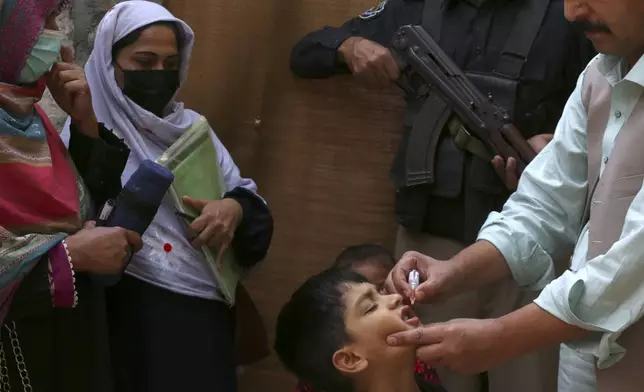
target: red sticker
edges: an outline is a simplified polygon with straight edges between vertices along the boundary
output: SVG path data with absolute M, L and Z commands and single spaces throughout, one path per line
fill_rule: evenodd
M 163 248 L 166 253 L 170 253 L 172 250 L 172 245 L 168 243 L 165 243 L 163 247 Z

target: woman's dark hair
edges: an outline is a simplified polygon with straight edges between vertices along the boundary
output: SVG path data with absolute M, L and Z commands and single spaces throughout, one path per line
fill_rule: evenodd
M 112 58 L 114 62 L 119 54 L 124 48 L 133 44 L 140 38 L 142 32 L 147 29 L 154 26 L 167 26 L 171 28 L 174 32 L 177 44 L 177 47 L 180 52 L 182 40 L 180 38 L 180 32 L 178 26 L 175 22 L 167 21 L 159 21 L 141 27 L 131 32 L 122 38 L 113 45 L 112 50 Z

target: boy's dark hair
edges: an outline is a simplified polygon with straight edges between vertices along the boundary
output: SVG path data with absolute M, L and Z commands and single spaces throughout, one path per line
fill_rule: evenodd
M 396 261 L 392 253 L 387 249 L 379 245 L 366 243 L 358 245 L 350 246 L 344 249 L 337 257 L 334 266 L 339 267 L 352 267 L 367 262 L 372 262 L 382 266 L 388 269 L 392 269 L 395 265 Z
M 345 392 L 353 389 L 351 380 L 341 374 L 333 365 L 332 358 L 336 351 L 351 341 L 345 329 L 345 311 L 344 296 L 349 283 L 367 283 L 365 278 L 349 269 L 332 267 L 308 279 L 291 297 L 281 310 L 277 322 L 274 348 L 279 358 L 285 366 L 299 378 L 305 380 L 318 389 L 336 392 Z

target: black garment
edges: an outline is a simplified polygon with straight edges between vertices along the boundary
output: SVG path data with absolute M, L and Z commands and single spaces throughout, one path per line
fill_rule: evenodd
M 467 243 L 473 242 L 480 227 L 490 211 L 499 209 L 509 195 L 489 163 L 457 148 L 448 134 L 442 136 L 436 155 L 434 184 L 397 188 L 396 213 L 398 222 L 408 228 L 448 237 Z M 551 0 L 546 16 L 520 76 L 514 111 L 510 113 L 514 123 L 527 139 L 537 134 L 554 132 L 565 102 L 575 86 L 578 76 L 595 53 L 590 42 L 563 17 L 563 0 Z M 444 14 L 439 44 L 464 71 L 470 73 L 491 74 L 498 62 L 504 45 L 525 0 L 446 0 L 444 4 Z M 309 78 L 324 78 L 336 74 L 349 72 L 348 67 L 337 60 L 337 49 L 344 40 L 353 36 L 361 36 L 388 47 L 395 30 L 404 25 L 418 25 L 422 23 L 424 0 L 389 0 L 381 13 L 369 19 L 355 18 L 338 27 L 326 27 L 307 35 L 294 46 L 291 56 L 291 69 L 298 76 Z M 413 122 L 424 101 L 414 96 L 406 96 L 407 112 L 405 119 L 405 130 L 400 149 L 391 171 L 398 174 L 404 168 L 406 145 Z
M 5 323 L 0 332 L 8 368 L 11 391 L 23 391 L 23 384 L 19 375 L 8 329 L 15 327 L 33 392 L 112 392 L 104 292 L 85 274 L 77 272 L 75 284 L 79 299 L 77 307 L 73 309 L 53 308 L 48 275 L 48 261 L 46 255 L 24 279 L 15 295 Z M 93 200 L 105 200 L 119 193 L 121 188 L 120 178 L 129 154 L 129 149 L 109 131 L 100 125 L 99 138 L 91 138 L 80 133 L 71 125 L 70 154 L 91 195 Z
M 225 194 L 223 198 L 230 198 L 236 200 L 242 206 L 243 214 L 243 218 L 236 231 L 231 245 L 238 263 L 245 268 L 249 268 L 253 266 L 264 259 L 268 251 L 272 237 L 273 231 L 273 219 L 269 209 L 262 199 L 252 192 L 242 187 L 237 187 Z
M 180 391 L 201 392 L 236 392 L 236 370 L 233 350 L 234 346 L 234 312 L 225 303 L 177 294 L 126 275 L 119 283 L 108 290 L 108 308 L 113 367 L 115 371 L 116 385 L 115 392 L 176 392 Z
M 85 274 L 76 274 L 75 284 L 79 299 L 77 307 L 72 309 L 52 308 L 47 275 L 47 261 L 41 261 L 22 282 L 0 333 L 9 372 L 9 380 L 12 392 L 20 392 L 24 390 L 21 378 L 18 373 L 16 359 L 8 328 L 15 329 L 33 392 L 112 392 L 112 375 L 110 366 L 107 325 L 104 292 Z
M 110 337 L 113 364 L 116 380 L 116 392 L 213 391 L 236 392 L 236 375 L 234 349 L 234 309 L 230 309 L 224 302 L 193 297 L 171 292 L 125 274 L 123 279 L 116 285 L 108 290 L 108 306 Z M 231 245 L 238 263 L 247 269 L 264 259 L 271 241 L 273 230 L 273 218 L 265 202 L 251 191 L 238 187 L 226 193 L 223 197 L 237 200 L 243 208 L 243 218 L 238 227 Z
M 70 130 L 69 152 L 81 177 L 82 177 L 89 192 L 95 207 L 101 207 L 108 199 L 117 197 L 122 188 L 121 176 L 129 157 L 130 150 L 121 139 L 105 128 L 103 124 L 99 124 L 99 138 L 92 138 L 78 131 L 76 125 L 71 123 Z

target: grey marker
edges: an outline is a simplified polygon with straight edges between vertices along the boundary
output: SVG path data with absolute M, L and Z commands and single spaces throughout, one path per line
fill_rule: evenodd
M 99 215 L 96 220 L 96 225 L 99 226 L 104 226 L 111 215 L 112 212 L 117 202 L 113 199 L 108 199 L 101 210 Z

